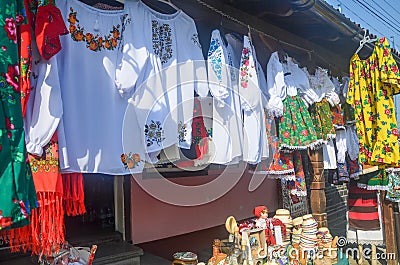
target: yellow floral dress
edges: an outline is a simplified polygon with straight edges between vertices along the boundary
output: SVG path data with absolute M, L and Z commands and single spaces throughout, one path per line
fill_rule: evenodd
M 389 167 L 398 165 L 400 159 L 398 139 L 398 130 L 395 112 L 393 95 L 400 92 L 400 84 L 399 86 L 400 75 L 398 67 L 391 53 L 390 46 L 386 38 L 380 38 L 376 43 L 372 54 L 365 60 L 359 58 L 358 54 L 354 54 L 350 61 L 350 79 L 349 88 L 347 96 L 347 103 L 351 104 L 355 111 L 356 126 L 359 139 L 360 149 L 359 160 L 361 164 L 377 165 L 383 167 Z

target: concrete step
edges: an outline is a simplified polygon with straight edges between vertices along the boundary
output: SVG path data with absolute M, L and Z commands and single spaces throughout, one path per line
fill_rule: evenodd
M 99 244 L 93 264 L 96 265 L 106 265 L 110 264 L 115 265 L 140 265 L 140 259 L 143 254 L 143 250 L 137 246 L 124 242 L 109 242 L 105 243 Z
M 108 242 L 99 244 L 94 260 L 93 265 L 141 265 L 141 260 L 141 258 L 144 254 L 142 249 L 134 245 L 124 242 Z M 35 264 L 35 257 L 31 257 L 26 254 L 12 254 L 8 253 L 8 256 L 4 255 L 0 260 L 0 265 L 30 265 Z M 150 256 L 150 263 L 142 265 L 158 265 L 158 263 L 152 263 L 157 257 Z

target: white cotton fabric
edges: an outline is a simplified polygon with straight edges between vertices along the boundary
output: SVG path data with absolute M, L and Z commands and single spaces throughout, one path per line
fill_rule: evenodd
M 318 100 L 318 96 L 313 89 L 311 89 L 310 83 L 308 78 L 306 74 L 291 57 L 286 57 L 286 63 L 282 64 L 285 75 L 284 77 L 287 88 L 287 94 L 291 96 L 295 96 L 299 93 L 300 96 L 307 105 L 311 105 Z
M 268 108 L 269 114 L 275 117 L 279 117 L 283 115 L 283 101 L 286 97 L 286 85 L 285 83 L 283 67 L 279 60 L 278 52 L 271 53 L 271 55 L 269 60 L 267 64 L 267 71 L 266 69 L 267 77 L 267 86 L 269 98 L 268 103 Z
M 346 98 L 347 96 L 348 91 L 348 87 L 350 79 L 349 77 L 342 77 L 342 80 L 341 89 L 343 97 Z
M 264 110 L 262 103 L 262 98 L 263 96 L 260 88 L 259 75 L 265 74 L 257 72 L 257 59 L 255 49 L 251 42 L 250 38 L 248 36 L 244 36 L 240 70 L 240 76 L 245 71 L 247 71 L 248 77 L 248 83 L 245 87 L 243 81 L 239 81 L 239 92 L 241 97 L 243 116 L 244 135 L 243 156 L 243 161 L 247 162 L 251 164 L 256 164 L 260 162 L 262 158 L 268 158 L 268 153 L 267 140 Z M 248 68 L 246 70 L 247 60 L 249 61 Z M 249 54 L 245 55 L 247 51 Z
M 334 92 L 331 92 L 327 93 L 325 97 L 329 103 L 332 107 L 339 104 L 340 103 L 340 99 L 338 94 L 337 93 L 333 91 Z
M 340 95 L 341 91 L 341 83 L 340 83 L 338 78 L 336 77 L 331 77 L 331 80 L 335 87 L 335 91 L 334 92 L 338 95 Z
M 215 153 L 212 162 L 218 164 L 229 164 L 236 163 L 242 160 L 249 163 L 259 163 L 261 159 L 269 156 L 268 142 L 266 135 L 266 130 L 263 106 L 263 97 L 261 89 L 266 90 L 266 83 L 263 71 L 256 59 L 256 54 L 248 36 L 244 36 L 243 43 L 235 37 L 231 35 L 226 35 L 227 44 L 225 45 L 219 31 L 215 29 L 212 33 L 208 55 L 208 75 L 210 91 L 213 97 L 213 113 L 212 142 L 215 149 Z M 244 81 L 244 77 L 248 77 L 247 81 Z
M 218 30 L 214 30 L 211 35 L 211 38 L 207 61 L 208 65 L 208 76 L 210 92 L 213 98 L 212 129 L 211 143 L 214 147 L 214 154 L 212 159 L 212 163 L 219 164 L 230 164 L 237 163 L 242 159 L 243 153 L 243 125 L 241 115 L 241 106 L 239 94 L 239 69 L 240 59 L 230 43 L 234 43 L 234 38 L 227 38 L 228 42 L 226 47 Z M 206 114 L 206 108 L 203 113 Z
M 337 167 L 336 153 L 335 150 L 333 139 L 329 139 L 323 146 L 323 153 L 324 165 L 324 169 L 336 169 Z
M 24 118 L 25 139 L 27 150 L 29 153 L 41 156 L 43 152 L 43 147 L 49 142 L 55 131 L 56 131 L 63 114 L 63 106 L 61 98 L 60 81 L 57 74 L 50 74 L 53 73 L 58 73 L 58 67 L 56 59 L 53 57 L 48 61 L 40 60 L 40 56 L 35 45 L 33 52 L 33 58 L 35 62 L 32 67 L 31 90 L 30 96 L 27 105 L 26 114 Z
M 318 96 L 318 98 L 316 102 L 319 102 L 328 94 L 335 91 L 335 87 L 330 78 L 327 70 L 320 67 L 318 67 L 315 71 L 315 75 L 308 75 L 308 77 L 310 81 L 311 88 L 315 91 Z
M 115 63 L 117 62 L 118 48 L 110 49 L 103 48 L 96 51 L 91 50 L 85 40 L 76 41 L 75 41 L 70 34 L 60 37 L 62 50 L 51 59 L 41 63 L 37 85 L 30 101 L 32 112 L 28 112 L 27 123 L 27 145 L 31 153 L 40 154 L 39 147 L 43 147 L 58 128 L 60 155 L 60 165 L 63 172 L 102 173 L 106 174 L 121 175 L 129 173 L 120 160 L 123 149 L 121 138 L 123 120 L 127 102 L 121 98 L 114 86 Z M 76 27 L 80 27 L 84 34 L 89 33 L 100 36 L 108 36 L 115 26 L 119 25 L 120 33 L 123 25 L 124 10 L 100 10 L 85 4 L 77 0 L 56 0 L 56 5 L 60 10 L 68 29 L 71 25 L 68 20 L 71 11 L 76 12 Z
M 336 138 L 337 156 L 337 162 L 342 164 L 346 162 L 345 157 L 346 159 L 347 145 L 346 134 L 346 130 L 340 129 L 342 130 L 336 130 Z
M 283 101 L 287 95 L 291 96 L 295 96 L 299 94 L 302 99 L 307 106 L 311 105 L 319 100 L 319 95 L 311 88 L 309 79 L 305 69 L 301 69 L 295 61 L 291 57 L 287 57 L 285 63 L 280 63 L 278 52 L 273 52 L 267 65 L 267 83 L 269 99 L 268 104 L 269 113 L 275 117 L 279 117 L 283 115 Z
M 146 160 L 153 163 L 157 161 L 157 155 L 165 148 L 175 145 L 189 150 L 191 144 L 193 109 L 195 91 L 202 97 L 207 96 L 208 92 L 207 76 L 205 63 L 198 37 L 196 26 L 192 18 L 180 10 L 172 14 L 162 14 L 150 8 L 141 1 L 130 0 L 125 2 L 125 10 L 132 19 L 132 23 L 128 25 L 124 37 L 124 44 L 122 56 L 118 64 L 115 83 L 122 96 L 130 96 L 129 101 L 135 111 L 130 113 L 133 115 L 125 120 L 126 125 L 140 128 L 136 135 L 140 135 L 141 140 L 145 145 L 146 151 L 149 155 Z M 135 152 L 143 146 L 133 145 L 126 148 Z M 138 71 L 142 66 L 144 70 Z

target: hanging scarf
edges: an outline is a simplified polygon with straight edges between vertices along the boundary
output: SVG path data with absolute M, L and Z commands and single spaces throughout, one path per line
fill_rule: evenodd
M 29 241 L 29 248 L 35 256 L 50 255 L 53 250 L 58 250 L 58 248 L 65 240 L 64 209 L 62 204 L 63 194 L 63 188 L 58 161 L 58 143 L 57 134 L 54 134 L 49 143 L 44 148 L 43 156 L 39 157 L 29 155 L 30 162 L 39 204 L 39 208 L 34 211 L 31 218 L 31 224 L 28 230 L 23 234 L 20 233 L 14 240 L 25 241 Z M 15 248 L 14 251 L 19 250 L 27 250 Z
M 61 175 L 59 168 L 58 141 L 57 134 L 54 134 L 50 141 L 44 148 L 43 157 L 37 157 L 29 154 L 30 162 L 39 204 L 39 208 L 34 210 L 31 217 L 31 224 L 26 227 L 14 230 L 9 237 L 12 252 L 21 251 L 32 251 L 32 255 L 47 256 L 58 251 L 60 246 L 65 242 L 65 231 L 64 214 L 75 216 L 80 215 L 86 212 L 84 202 L 83 178 L 81 173 L 65 174 Z

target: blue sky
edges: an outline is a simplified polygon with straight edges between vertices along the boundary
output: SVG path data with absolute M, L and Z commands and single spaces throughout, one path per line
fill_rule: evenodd
M 391 45 L 393 40 L 397 51 L 399 51 L 400 45 L 400 0 L 391 0 L 324 0 L 336 8 L 340 7 L 342 13 L 353 21 L 360 25 L 379 37 L 384 36 L 389 40 Z

